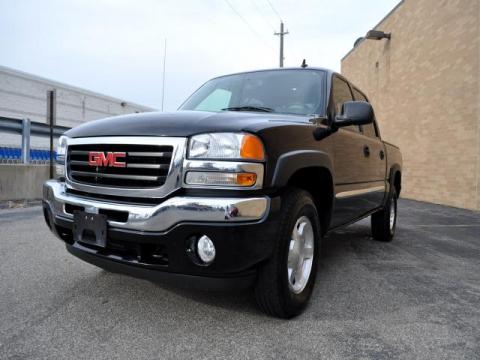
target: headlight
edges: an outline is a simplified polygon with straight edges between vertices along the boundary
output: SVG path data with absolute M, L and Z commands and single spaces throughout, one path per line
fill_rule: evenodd
M 67 145 L 67 137 L 65 136 L 60 136 L 60 138 L 58 140 L 56 151 L 56 159 L 57 163 L 59 163 L 64 164 L 65 162 L 66 151 Z
M 67 137 L 65 136 L 61 136 L 58 141 L 56 151 L 55 173 L 55 177 L 58 178 L 64 178 L 65 176 L 65 161 L 66 155 L 67 141 Z
M 192 159 L 249 160 L 264 160 L 265 155 L 262 141 L 256 135 L 241 133 L 211 133 L 193 136 L 190 140 L 189 145 L 188 157 Z

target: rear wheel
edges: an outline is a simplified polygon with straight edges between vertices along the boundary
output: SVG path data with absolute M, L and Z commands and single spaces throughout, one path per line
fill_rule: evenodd
M 397 193 L 394 187 L 390 193 L 386 203 L 383 209 L 376 213 L 372 214 L 371 219 L 371 225 L 372 235 L 374 239 L 381 241 L 388 242 L 392 240 L 395 234 L 396 225 L 397 219 Z
M 312 198 L 308 192 L 297 189 L 290 189 L 283 198 L 278 234 L 273 255 L 259 270 L 259 274 L 255 289 L 256 300 L 260 308 L 266 313 L 276 317 L 289 318 L 299 314 L 306 306 L 313 290 L 318 260 L 320 236 L 320 224 L 318 214 Z

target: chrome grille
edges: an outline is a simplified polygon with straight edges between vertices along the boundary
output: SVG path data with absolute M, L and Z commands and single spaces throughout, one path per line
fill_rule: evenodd
M 174 146 L 158 145 L 114 144 L 83 144 L 81 145 L 69 145 L 67 153 L 67 170 L 69 178 L 73 181 L 84 184 L 126 188 L 134 188 L 157 187 L 162 186 L 165 182 L 169 171 Z M 125 153 L 125 157 L 120 160 L 126 163 L 124 167 L 100 166 L 93 166 L 89 164 L 89 152 L 102 152 L 107 155 L 110 152 L 116 152 Z

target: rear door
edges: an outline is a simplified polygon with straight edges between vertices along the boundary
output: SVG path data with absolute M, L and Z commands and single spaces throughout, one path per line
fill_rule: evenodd
M 368 187 L 370 191 L 366 193 L 364 197 L 368 204 L 369 211 L 374 209 L 382 204 L 385 192 L 386 166 L 386 161 L 385 150 L 383 142 L 381 141 L 375 119 L 374 122 L 370 124 L 361 126 L 361 132 L 363 136 L 364 147 L 367 155 L 365 164 L 367 177 Z M 355 100 L 368 102 L 367 98 L 361 91 L 354 87 L 352 87 L 353 95 Z

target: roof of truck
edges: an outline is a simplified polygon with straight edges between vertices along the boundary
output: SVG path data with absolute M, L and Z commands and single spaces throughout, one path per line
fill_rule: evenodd
M 338 73 L 334 71 L 326 68 L 318 67 L 312 67 L 308 66 L 304 68 L 302 67 L 297 67 L 275 68 L 271 68 L 245 71 L 234 73 L 222 75 L 215 77 L 214 78 L 214 79 L 226 76 L 236 75 L 267 71 L 275 71 L 296 70 L 312 70 L 321 71 L 325 72 L 330 75 L 336 73 Z

